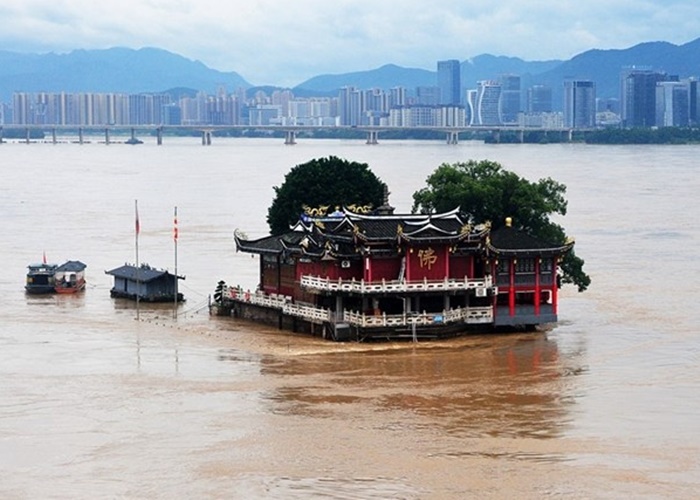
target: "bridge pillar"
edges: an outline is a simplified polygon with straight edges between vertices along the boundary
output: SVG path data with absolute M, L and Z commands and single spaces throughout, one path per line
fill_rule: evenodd
M 57 134 L 56 127 L 53 127 L 52 130 L 52 144 L 57 144 Z
M 78 141 L 81 145 L 84 143 L 83 130 L 80 126 L 78 129 Z
M 296 143 L 296 132 L 292 130 L 287 130 L 289 131 L 285 131 L 285 140 L 284 144 L 287 145 L 295 145 Z
M 212 142 L 211 140 L 212 136 L 212 132 L 209 130 L 203 130 L 202 133 L 202 145 L 205 146 L 210 146 Z
M 459 132 L 454 131 L 450 131 L 448 132 L 447 133 L 447 137 L 446 142 L 451 145 L 455 145 L 459 143 Z
M 367 139 L 366 144 L 371 145 L 377 145 L 378 143 L 378 132 L 376 131 L 368 131 L 367 134 Z
M 160 146 L 162 145 L 163 139 L 163 127 L 157 127 L 156 130 L 156 135 L 157 145 Z
M 110 133 L 109 128 L 105 128 L 105 144 L 108 145 L 110 144 Z

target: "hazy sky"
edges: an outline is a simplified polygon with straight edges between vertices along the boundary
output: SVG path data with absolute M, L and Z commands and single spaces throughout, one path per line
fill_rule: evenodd
M 682 44 L 700 37 L 700 0 L 692 0 L 293 0 L 119 0 L 19 0 L 0 4 L 0 50 L 27 52 L 66 52 L 76 49 L 158 47 L 201 62 L 217 70 L 237 72 L 252 84 L 293 86 L 313 76 L 371 69 L 390 63 L 406 67 L 435 70 L 438 59 L 467 59 L 484 53 L 519 57 L 526 60 L 566 59 L 591 48 L 622 49 L 646 41 L 665 41 Z

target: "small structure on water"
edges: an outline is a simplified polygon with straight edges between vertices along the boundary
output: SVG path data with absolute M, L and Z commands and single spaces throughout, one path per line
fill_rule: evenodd
M 544 242 L 514 228 L 508 219 L 504 227 L 492 231 L 490 223 L 472 225 L 465 222 L 457 209 L 445 213 L 395 215 L 386 198 L 384 205 L 369 215 L 347 208 L 328 215 L 324 213 L 304 214 L 288 233 L 250 240 L 235 232 L 236 250 L 259 255 L 260 279 L 258 290 L 251 292 L 219 282 L 212 307 L 212 313 L 241 317 L 338 340 L 355 340 L 446 337 L 469 331 L 517 327 L 532 328 L 557 321 L 558 262 L 573 246 L 573 240 L 563 245 Z
M 124 298 L 146 302 L 174 302 L 177 296 L 177 302 L 184 301 L 184 295 L 178 292 L 178 284 L 177 280 L 186 278 L 172 274 L 165 270 L 158 270 L 146 264 L 138 266 L 127 264 L 104 273 L 114 276 L 114 284 L 110 292 L 112 298 Z
M 55 292 L 55 274 L 58 266 L 55 264 L 49 264 L 45 262 L 39 263 L 28 264 L 28 271 L 26 275 L 25 291 L 29 294 L 49 294 Z
M 62 294 L 75 293 L 84 290 L 86 285 L 85 276 L 85 272 L 86 264 L 80 261 L 67 261 L 56 268 L 54 277 L 55 291 Z

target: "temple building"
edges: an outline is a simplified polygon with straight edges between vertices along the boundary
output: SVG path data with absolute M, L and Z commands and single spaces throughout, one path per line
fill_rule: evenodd
M 384 205 L 371 212 L 365 207 L 346 207 L 331 213 L 309 209 L 288 233 L 249 240 L 235 232 L 236 250 L 259 255 L 259 287 L 253 292 L 219 283 L 212 308 L 216 313 L 241 317 L 336 340 L 409 339 L 448 337 L 471 331 L 483 332 L 507 328 L 530 328 L 557 321 L 558 267 L 560 260 L 573 246 L 573 241 L 560 245 L 546 243 L 514 228 L 508 218 L 505 226 L 492 231 L 490 223 L 471 225 L 463 219 L 458 209 L 438 214 L 396 214 L 386 199 Z

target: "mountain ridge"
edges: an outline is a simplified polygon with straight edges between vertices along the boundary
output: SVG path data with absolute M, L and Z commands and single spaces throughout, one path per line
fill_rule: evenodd
M 115 47 L 96 50 L 77 49 L 65 54 L 50 53 L 41 54 L 0 51 L 0 101 L 8 103 L 13 92 L 100 92 L 155 93 L 172 88 L 186 88 L 213 94 L 223 86 L 229 93 L 238 88 L 290 88 L 271 85 L 254 87 L 237 72 L 222 72 L 208 67 L 200 61 L 189 59 L 163 49 L 149 47 L 137 49 Z M 475 88 L 478 80 L 498 79 L 503 74 L 521 75 L 522 91 L 535 84 L 550 85 L 555 101 L 560 103 L 564 80 L 569 78 L 590 79 L 596 82 L 598 98 L 616 98 L 619 92 L 620 71 L 626 66 L 646 66 L 684 78 L 700 75 L 700 38 L 681 45 L 660 41 L 644 42 L 625 49 L 591 49 L 566 60 L 528 61 L 515 57 L 483 54 L 460 61 L 463 88 Z M 413 91 L 416 87 L 437 85 L 437 72 L 425 69 L 401 67 L 390 62 L 377 68 L 348 73 L 316 75 L 291 88 L 297 96 L 336 95 L 340 87 L 351 86 L 364 89 L 375 88 L 388 89 L 401 86 Z

